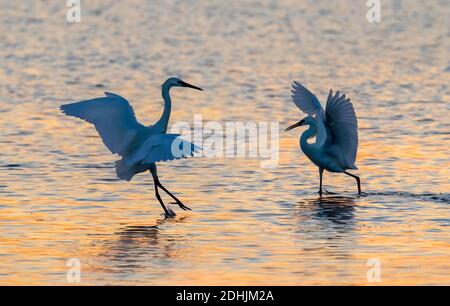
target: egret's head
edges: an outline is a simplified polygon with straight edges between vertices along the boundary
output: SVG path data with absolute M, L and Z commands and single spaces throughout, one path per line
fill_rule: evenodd
M 170 77 L 172 78 L 167 79 L 163 85 L 163 86 L 167 86 L 168 88 L 175 87 L 186 87 L 191 88 L 202 91 L 203 89 L 200 88 L 185 82 L 184 81 L 180 79 L 175 77 Z
M 315 119 L 313 117 L 307 116 L 309 117 L 306 117 L 300 121 L 296 123 L 285 129 L 285 131 L 288 131 L 300 126 L 309 125 L 311 126 L 312 125 L 316 124 Z

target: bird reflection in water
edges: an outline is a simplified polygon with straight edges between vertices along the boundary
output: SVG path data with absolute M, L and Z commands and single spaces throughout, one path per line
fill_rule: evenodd
M 129 274 L 135 272 L 141 273 L 145 271 L 151 274 L 159 273 L 156 268 L 166 264 L 181 253 L 180 249 L 184 244 L 185 239 L 184 235 L 176 233 L 166 233 L 162 227 L 166 222 L 171 223 L 177 223 L 184 222 L 188 216 L 175 219 L 169 219 L 165 218 L 157 221 L 155 226 L 147 226 L 137 225 L 133 226 L 129 225 L 124 227 L 113 235 L 114 239 L 107 242 L 103 251 L 99 256 L 111 262 L 109 265 L 115 273 L 124 274 Z
M 335 228 L 349 229 L 353 223 L 355 204 L 355 199 L 351 197 L 341 196 L 325 196 L 327 197 L 322 197 L 304 200 L 299 203 L 300 205 L 298 215 L 307 220 L 313 219 L 330 222 L 331 221 Z
M 302 246 L 303 252 L 321 253 L 324 257 L 328 256 L 330 260 L 343 259 L 347 259 L 351 257 L 350 251 L 355 241 L 354 231 L 355 223 L 354 217 L 355 203 L 355 199 L 350 197 L 340 196 L 327 196 L 319 198 L 307 199 L 300 202 L 296 214 L 299 228 L 297 233 Z M 336 249 L 340 250 L 338 258 L 335 252 Z M 320 245 L 315 242 L 321 241 Z M 315 243 L 310 243 L 311 239 Z
M 310 201 L 316 208 L 316 216 L 321 219 L 324 218 L 333 222 L 333 223 L 345 225 L 353 221 L 354 213 L 354 198 L 342 196 L 331 196 L 329 197 L 324 197 L 311 200 Z

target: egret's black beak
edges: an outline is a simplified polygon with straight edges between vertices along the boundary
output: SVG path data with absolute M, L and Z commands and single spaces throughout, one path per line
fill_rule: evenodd
M 204 90 L 200 88 L 190 84 L 183 81 L 181 81 L 181 85 L 184 87 L 187 87 L 202 91 Z
M 302 120 L 289 127 L 284 130 L 287 131 L 288 131 L 300 126 L 305 122 L 303 118 Z

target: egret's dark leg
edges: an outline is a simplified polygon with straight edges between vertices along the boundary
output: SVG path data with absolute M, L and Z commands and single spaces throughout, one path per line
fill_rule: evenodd
M 323 168 L 319 168 L 320 181 L 319 194 L 321 198 L 322 196 L 322 188 L 323 174 L 324 170 Z
M 176 204 L 178 204 L 181 209 L 186 210 L 191 210 L 190 208 L 186 206 L 176 197 L 168 190 L 158 181 L 159 187 L 160 187 L 170 196 L 175 200 Z
M 360 196 L 361 192 L 360 179 L 358 176 L 352 174 L 345 171 L 344 172 L 344 173 L 356 179 L 358 188 L 358 193 Z
M 171 217 L 175 216 L 175 213 L 171 210 L 166 208 L 166 207 L 163 202 L 159 193 L 158 186 L 160 185 L 159 182 L 159 178 L 158 180 L 156 165 L 152 165 L 150 168 L 150 171 L 152 175 L 154 181 L 155 193 L 156 197 L 160 203 L 162 207 L 165 212 L 165 216 L 167 217 Z
M 159 186 L 162 189 L 173 199 L 174 199 L 175 203 L 173 203 L 179 205 L 180 208 L 184 210 L 191 210 L 190 208 L 186 206 L 176 197 L 166 188 L 160 183 L 159 179 L 156 174 L 156 180 L 154 176 L 155 184 L 155 185 Z M 155 170 L 155 174 L 156 172 L 156 165 L 154 166 Z

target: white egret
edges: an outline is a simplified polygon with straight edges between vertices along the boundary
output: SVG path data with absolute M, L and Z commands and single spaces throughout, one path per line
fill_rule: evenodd
M 198 90 L 202 89 L 187 83 L 178 78 L 168 78 L 162 86 L 162 94 L 165 104 L 161 118 L 152 126 L 144 126 L 137 121 L 133 109 L 127 100 L 116 94 L 105 92 L 106 96 L 89 100 L 63 105 L 60 108 L 64 114 L 82 119 L 94 125 L 105 145 L 113 154 L 117 154 L 123 158 L 115 162 L 117 176 L 121 179 L 128 181 L 136 174 L 149 170 L 153 176 L 156 197 L 160 203 L 167 217 L 176 216 L 169 206 L 165 206 L 160 196 L 158 186 L 162 189 L 178 204 L 181 209 L 191 210 L 161 184 L 158 178 L 156 162 L 172 160 L 192 156 L 194 152 L 198 152 L 200 148 L 180 138 L 178 134 L 166 134 L 171 111 L 171 100 L 169 92 L 172 87 L 186 87 Z
M 316 165 L 319 167 L 320 183 L 319 193 L 322 197 L 322 179 L 324 170 L 331 172 L 339 172 L 344 173 L 356 179 L 358 188 L 358 193 L 361 195 L 360 178 L 346 171 L 349 169 L 358 169 L 355 165 L 358 143 L 358 127 L 356 115 L 351 101 L 337 91 L 334 95 L 331 89 L 328 96 L 325 112 L 316 96 L 298 82 L 294 81 L 292 92 L 292 100 L 297 107 L 308 116 L 285 130 L 288 131 L 299 126 L 307 125 L 310 127 L 301 135 L 300 142 L 300 146 L 305 155 Z M 309 143 L 308 139 L 315 137 L 315 143 Z

